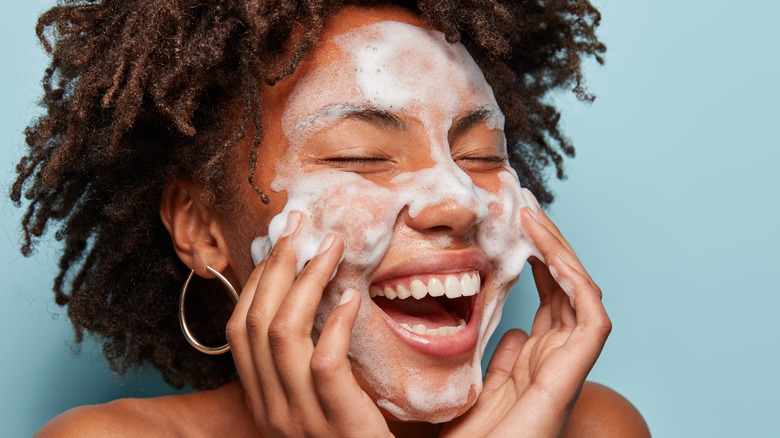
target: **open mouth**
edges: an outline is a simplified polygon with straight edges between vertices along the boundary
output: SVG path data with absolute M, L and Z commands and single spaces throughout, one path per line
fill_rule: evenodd
M 385 314 L 402 328 L 418 335 L 442 337 L 454 335 L 465 329 L 472 315 L 475 300 L 481 286 L 481 280 L 478 272 L 472 271 L 462 273 L 419 276 L 381 281 L 371 285 L 369 292 L 371 299 Z

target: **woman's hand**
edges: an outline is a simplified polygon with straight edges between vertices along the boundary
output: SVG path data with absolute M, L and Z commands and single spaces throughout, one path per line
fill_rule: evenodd
M 291 211 L 285 231 L 267 258 L 255 268 L 245 286 L 227 327 L 227 336 L 247 401 L 259 430 L 267 437 L 299 436 L 336 437 L 362 437 L 391 436 L 385 420 L 371 399 L 360 387 L 352 374 L 347 355 L 351 332 L 360 306 L 360 296 L 353 290 L 344 291 L 340 303 L 327 318 L 315 347 L 311 337 L 314 320 L 324 289 L 338 265 L 344 249 L 343 238 L 333 233 L 324 238 L 318 253 L 296 277 L 296 258 L 291 246 L 291 240 L 301 221 L 300 213 Z
M 519 330 L 510 331 L 501 340 L 487 369 L 482 392 L 470 410 L 444 427 L 441 437 L 473 437 L 486 436 L 549 437 L 562 435 L 585 379 L 599 355 L 611 329 L 611 323 L 601 302 L 601 292 L 582 266 L 570 246 L 547 216 L 538 208 L 538 219 L 528 207 L 522 213 L 522 223 L 546 262 L 533 258 L 530 262 L 540 298 L 540 306 L 536 314 L 530 336 Z

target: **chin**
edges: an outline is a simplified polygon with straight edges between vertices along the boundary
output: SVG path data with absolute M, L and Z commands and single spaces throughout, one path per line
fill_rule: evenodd
M 391 421 L 441 423 L 447 422 L 463 414 L 474 404 L 482 386 L 480 367 L 475 368 L 470 365 L 464 365 L 455 369 L 402 370 L 396 378 L 399 387 L 389 388 L 384 385 L 377 388 L 376 384 L 371 384 L 364 379 L 374 380 L 374 376 L 364 376 L 359 367 L 354 368 L 356 377 L 366 392 L 370 395 L 385 417 Z
M 477 393 L 473 388 L 469 391 L 468 402 L 462 405 L 430 406 L 424 406 L 418 407 L 409 405 L 399 408 L 395 405 L 389 402 L 382 400 L 377 401 L 377 405 L 384 415 L 386 419 L 390 421 L 413 422 L 424 422 L 436 424 L 445 423 L 450 421 L 458 417 L 468 411 L 476 400 Z

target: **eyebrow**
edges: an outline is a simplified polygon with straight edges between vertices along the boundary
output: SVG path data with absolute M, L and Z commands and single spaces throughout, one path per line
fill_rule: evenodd
M 344 119 L 355 119 L 367 122 L 381 128 L 388 128 L 396 130 L 403 130 L 407 129 L 407 124 L 396 115 L 393 114 L 386 111 L 373 108 L 354 107 L 353 109 L 348 109 L 342 117 Z
M 396 115 L 386 111 L 374 108 L 347 104 L 332 104 L 321 108 L 303 119 L 295 126 L 295 131 L 299 132 L 315 125 L 319 125 L 323 123 L 328 124 L 350 119 L 363 121 L 383 129 L 404 130 L 408 128 L 407 124 Z
M 490 106 L 483 106 L 473 111 L 466 116 L 458 120 L 452 130 L 451 135 L 458 136 L 463 134 L 478 124 L 487 122 L 499 116 L 500 111 Z

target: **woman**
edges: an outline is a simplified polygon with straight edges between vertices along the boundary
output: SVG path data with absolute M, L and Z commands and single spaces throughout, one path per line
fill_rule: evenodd
M 359 436 L 557 436 L 646 436 L 642 419 L 624 399 L 604 387 L 583 383 L 611 329 L 597 289 L 562 236 L 540 209 L 530 191 L 520 189 L 511 161 L 525 186 L 549 203 L 541 169 L 551 159 L 560 170 L 561 153 L 573 153 L 556 129 L 557 111 L 541 102 L 546 91 L 573 82 L 579 87 L 578 56 L 604 51 L 592 34 L 599 15 L 589 4 L 550 3 L 510 5 L 441 3 L 360 5 L 351 4 L 129 2 L 60 6 L 41 17 L 39 35 L 52 37 L 54 61 L 45 81 L 47 114 L 27 131 L 31 152 L 21 163 L 12 198 L 19 200 L 23 191 L 31 202 L 25 221 L 27 254 L 50 220 L 64 222 L 57 235 L 66 242 L 55 287 L 58 303 L 66 305 L 79 335 L 86 329 L 106 336 L 105 353 L 115 370 L 150 360 L 174 386 L 189 383 L 203 392 L 155 399 L 127 400 L 69 411 L 43 427 L 39 435 L 118 435 Z M 508 291 L 529 256 L 542 301 L 530 335 L 512 330 L 501 340 L 483 381 L 479 361 Z M 231 355 L 203 356 L 185 343 L 178 326 L 193 328 L 186 338 L 195 345 L 219 346 L 226 320 L 226 332 Z M 218 283 L 241 291 L 233 308 Z

